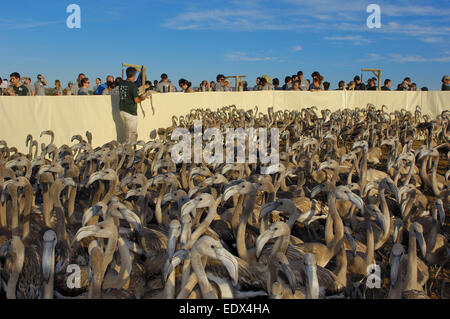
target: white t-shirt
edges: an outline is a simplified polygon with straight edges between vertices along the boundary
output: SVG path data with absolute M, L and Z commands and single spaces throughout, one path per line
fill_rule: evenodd
M 43 83 L 39 81 L 34 83 L 34 87 L 35 95 L 38 96 L 45 96 L 45 88 Z

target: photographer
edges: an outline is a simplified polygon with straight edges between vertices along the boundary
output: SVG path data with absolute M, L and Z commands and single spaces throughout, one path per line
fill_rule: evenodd
M 37 77 L 38 81 L 34 83 L 35 90 L 35 96 L 45 96 L 45 87 L 47 84 L 47 83 L 44 77 L 40 74 Z
M 116 86 L 115 82 L 113 77 L 111 76 L 112 77 L 108 77 L 108 79 L 106 83 L 106 87 L 102 92 L 101 94 L 104 95 L 112 95 L 113 90 Z

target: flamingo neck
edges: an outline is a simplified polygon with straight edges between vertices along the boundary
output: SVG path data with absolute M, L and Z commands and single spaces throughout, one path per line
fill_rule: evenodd
M 247 249 L 245 241 L 246 228 L 249 217 L 253 210 L 255 204 L 256 198 L 256 191 L 245 197 L 247 197 L 247 203 L 241 217 L 237 232 L 237 236 L 236 240 L 239 257 L 249 262 Z
M 192 251 L 192 258 L 191 260 L 192 268 L 195 273 L 197 277 L 198 282 L 203 298 L 213 297 L 211 296 L 215 293 L 213 293 L 211 284 L 210 284 L 205 272 L 204 266 L 202 261 L 202 257 L 199 252 L 195 251 Z
M 415 233 L 411 230 L 409 233 L 409 242 L 408 259 L 407 268 L 406 281 L 406 285 L 405 290 L 409 290 L 416 289 L 417 283 L 417 242 Z

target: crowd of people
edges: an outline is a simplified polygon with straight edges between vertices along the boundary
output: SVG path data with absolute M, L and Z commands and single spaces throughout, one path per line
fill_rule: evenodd
M 230 80 L 222 74 L 217 75 L 216 81 L 203 80 L 197 88 L 192 88 L 192 83 L 183 78 L 178 81 L 179 90 L 170 80 L 167 74 L 162 74 L 160 80 L 150 81 L 145 81 L 145 91 L 151 90 L 162 93 L 177 92 L 183 92 L 187 93 L 217 91 L 215 92 L 239 91 L 280 90 L 305 91 L 325 91 L 330 90 L 330 82 L 324 81 L 324 76 L 316 71 L 311 74 L 311 80 L 304 79 L 302 70 L 295 74 L 285 77 L 283 86 L 278 78 L 271 79 L 266 75 L 257 78 L 255 87 L 250 88 L 245 80 L 240 82 L 237 89 L 231 86 Z M 14 96 L 38 96 L 51 95 L 55 96 L 70 95 L 105 95 L 118 94 L 118 88 L 123 80 L 121 77 L 108 76 L 103 84 L 101 78 L 96 78 L 95 84 L 90 91 L 91 83 L 84 73 L 80 73 L 76 81 L 68 83 L 67 87 L 63 88 L 60 80 L 56 80 L 54 88 L 49 88 L 48 82 L 43 75 L 39 74 L 33 85 L 29 76 L 21 77 L 19 73 L 15 72 L 10 75 L 10 81 L 0 78 L 0 94 Z M 365 84 L 360 77 L 356 75 L 351 81 L 347 82 L 343 80 L 339 81 L 336 90 L 378 90 L 376 77 L 369 78 Z M 380 90 L 385 91 L 419 91 L 416 84 L 407 77 L 395 87 L 390 79 L 386 79 Z M 450 76 L 446 75 L 442 79 L 441 91 L 450 91 Z M 421 91 L 428 91 L 428 87 L 421 87 Z

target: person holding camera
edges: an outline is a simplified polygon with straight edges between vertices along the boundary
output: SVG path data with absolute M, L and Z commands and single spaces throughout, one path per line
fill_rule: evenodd
M 47 84 L 47 83 L 44 77 L 40 74 L 37 77 L 37 82 L 34 83 L 35 90 L 35 96 L 45 96 L 45 87 Z
M 106 88 L 103 90 L 101 94 L 104 95 L 112 95 L 113 93 L 113 89 L 116 87 L 115 82 L 113 77 L 111 76 L 112 77 L 108 77 L 106 84 Z

